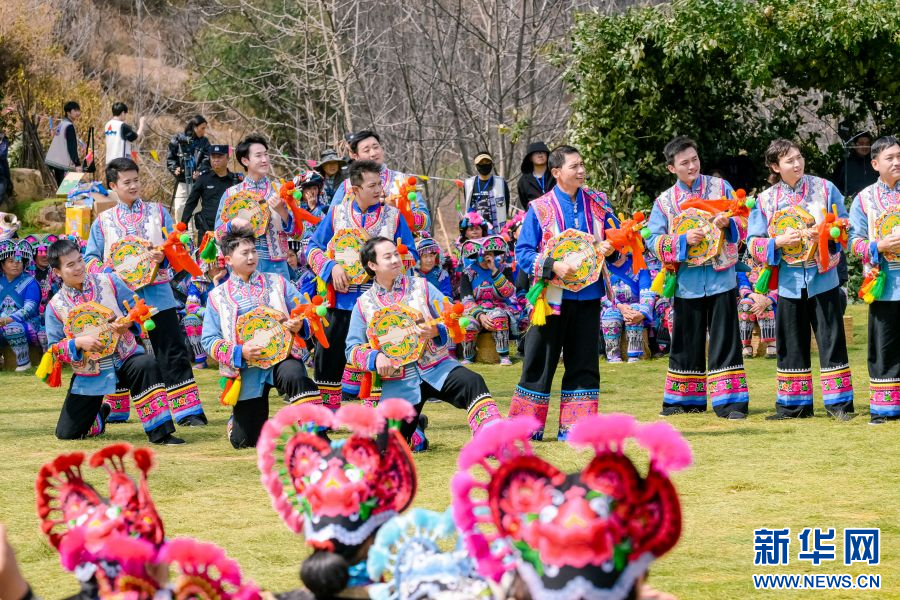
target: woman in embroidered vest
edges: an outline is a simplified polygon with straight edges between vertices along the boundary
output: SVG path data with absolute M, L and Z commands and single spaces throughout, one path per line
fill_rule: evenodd
M 177 313 L 179 303 L 175 298 L 170 283 L 174 275 L 161 250 L 153 249 L 150 256 L 159 266 L 155 280 L 133 292 L 159 311 L 153 318 L 157 327 L 147 333 L 155 355 L 160 364 L 166 383 L 169 406 L 177 423 L 183 426 L 203 426 L 207 423 L 194 377 L 186 338 Z M 111 252 L 114 244 L 128 235 L 148 241 L 156 248 L 164 242 L 163 228 L 173 232 L 174 222 L 167 209 L 157 203 L 145 202 L 140 198 L 141 188 L 138 164 L 129 158 L 119 158 L 110 162 L 106 169 L 107 185 L 119 196 L 117 205 L 101 213 L 93 224 L 85 252 L 85 259 L 89 270 L 94 273 L 111 269 Z M 126 400 L 118 410 L 127 415 L 130 409 Z
M 329 347 L 325 348 L 318 343 L 315 352 L 315 380 L 322 394 L 322 403 L 336 410 L 344 397 L 351 398 L 358 396 L 363 375 L 361 371 L 348 364 L 345 354 L 347 346 L 347 334 L 353 309 L 359 296 L 371 287 L 370 276 L 359 270 L 358 256 L 336 247 L 335 235 L 356 237 L 360 243 L 377 236 L 395 240 L 400 239 L 417 261 L 418 255 L 412 233 L 398 209 L 382 203 L 383 191 L 379 164 L 370 160 L 358 160 L 353 162 L 348 170 L 348 180 L 353 189 L 345 201 L 332 204 L 327 215 L 309 240 L 308 263 L 320 281 L 327 286 L 329 327 L 326 331 Z M 361 283 L 351 283 L 347 272 L 355 267 Z
M 46 307 L 50 299 L 58 290 L 61 284 L 59 277 L 55 274 L 49 264 L 48 250 L 50 245 L 59 238 L 53 234 L 49 234 L 40 238 L 34 235 L 30 235 L 24 239 L 30 243 L 33 253 L 33 261 L 28 269 L 30 273 L 38 283 L 41 293 L 41 298 L 39 308 L 39 327 L 38 338 L 43 351 L 47 349 L 46 333 L 44 323 L 44 316 Z
M 698 265 L 688 261 L 690 248 L 709 240 L 700 226 L 676 235 L 673 230 L 674 221 L 682 211 L 681 203 L 696 199 L 717 200 L 734 195 L 731 186 L 722 179 L 701 174 L 696 142 L 684 136 L 678 136 L 663 148 L 668 170 L 677 177 L 677 183 L 655 199 L 649 222 L 651 234 L 647 245 L 665 266 L 676 270 L 676 286 L 672 307 L 674 316 L 668 373 L 666 378 L 661 416 L 706 411 L 708 395 L 717 416 L 729 419 L 745 419 L 749 409 L 749 397 L 741 350 L 737 311 L 737 281 L 734 266 L 737 262 L 739 242 L 746 236 L 747 219 L 718 214 L 711 225 L 722 230 L 723 242 L 718 254 Z M 706 353 L 708 340 L 708 364 Z
M 543 439 L 553 379 L 561 353 L 565 370 L 561 385 L 558 440 L 564 440 L 570 427 L 582 418 L 596 413 L 598 409 L 599 381 L 599 351 L 601 300 L 607 289 L 608 274 L 603 266 L 596 280 L 578 291 L 566 290 L 551 284 L 545 289 L 546 299 L 537 300 L 552 305 L 544 325 L 538 325 L 532 312 L 532 325 L 525 337 L 525 352 L 521 377 L 512 398 L 509 416 L 532 415 L 541 423 L 533 435 L 535 440 Z M 606 220 L 615 218 L 604 194 L 585 187 L 586 169 L 579 151 L 572 146 L 560 146 L 552 152 L 549 159 L 551 172 L 557 183 L 551 191 L 530 203 L 516 246 L 516 257 L 520 268 L 531 277 L 533 286 L 543 286 L 554 277 L 566 277 L 577 271 L 575 266 L 548 256 L 548 242 L 571 228 L 591 235 L 597 251 L 605 255 L 610 262 L 625 261 L 603 237 Z
M 752 337 L 754 327 L 758 324 L 760 331 L 759 343 L 765 345 L 766 359 L 776 359 L 776 340 L 775 315 L 778 295 L 777 290 L 769 290 L 765 293 L 759 293 L 755 291 L 755 286 L 766 265 L 756 261 L 752 254 L 748 253 L 744 261 L 749 267 L 749 272 L 738 272 L 737 277 L 740 300 L 738 304 L 739 328 L 744 358 L 753 358 Z
M 778 309 L 776 313 L 776 334 L 777 372 L 776 413 L 766 419 L 776 420 L 813 417 L 813 398 L 810 348 L 811 342 L 810 331 L 814 331 L 819 349 L 820 374 L 824 406 L 829 415 L 843 421 L 852 418 L 854 397 L 842 318 L 842 297 L 836 268 L 840 260 L 840 246 L 829 238 L 828 248 L 818 248 L 811 257 L 786 263 L 785 252 L 798 246 L 804 236 L 813 244 L 818 236 L 818 226 L 834 208 L 840 220 L 848 218 L 843 196 L 830 181 L 804 174 L 804 159 L 797 144 L 787 139 L 775 139 L 768 148 L 765 157 L 773 185 L 757 196 L 757 207 L 751 212 L 748 248 L 756 260 L 778 270 Z M 789 227 L 779 235 L 771 238 L 769 230 L 778 212 L 796 207 L 814 221 L 814 225 L 803 230 Z
M 228 437 L 234 448 L 252 447 L 256 445 L 261 430 L 269 415 L 269 392 L 273 387 L 285 395 L 288 403 L 301 403 L 317 400 L 319 393 L 299 357 L 299 347 L 293 343 L 288 358 L 269 367 L 250 366 L 249 362 L 259 359 L 263 349 L 259 344 L 237 338 L 237 318 L 259 307 L 267 307 L 283 314 L 285 327 L 294 335 L 301 330 L 302 321 L 290 318 L 290 311 L 296 307 L 299 293 L 292 283 L 277 275 L 257 271 L 259 260 L 253 233 L 248 229 L 234 228 L 221 239 L 221 250 L 231 271 L 231 278 L 210 292 L 202 329 L 202 344 L 208 355 L 214 357 L 219 364 L 222 375 L 231 379 L 238 379 L 239 390 L 228 425 Z
M 437 398 L 467 411 L 468 421 L 474 435 L 501 417 L 482 376 L 467 369 L 449 356 L 447 332 L 443 325 L 431 326 L 420 333 L 426 339 L 421 357 L 417 361 L 397 366 L 382 352 L 374 348 L 369 336 L 369 323 L 377 310 L 396 304 L 404 305 L 431 319 L 438 317 L 433 302 L 444 303 L 445 296 L 425 279 L 404 274 L 401 260 L 394 242 L 387 238 L 375 237 L 366 242 L 361 253 L 362 263 L 374 281 L 372 287 L 359 298 L 352 313 L 347 341 L 347 361 L 357 368 L 378 374 L 382 381 L 382 395 L 386 398 L 402 398 L 414 406 L 417 415 L 421 413 L 425 398 Z M 416 428 L 417 421 L 402 424 L 401 432 L 409 443 Z
M 900 197 L 900 140 L 894 136 L 886 136 L 877 140 L 871 147 L 872 165 L 879 174 L 879 180 L 861 191 L 854 200 L 850 212 L 851 231 L 850 238 L 851 249 L 864 263 L 872 288 L 864 284 L 861 294 L 869 305 L 868 328 L 868 369 L 870 380 L 870 423 L 875 425 L 900 418 L 900 311 Z
M 654 321 L 656 294 L 650 290 L 650 274 L 648 270 L 642 270 L 636 275 L 631 272 L 617 274 L 611 276 L 613 299 L 602 298 L 601 326 L 607 362 L 612 363 L 622 363 L 621 342 L 623 331 L 626 337 L 627 362 L 639 362 L 644 352 L 643 332 L 653 329 Z
M 31 245 L 25 240 L 10 239 L 0 242 L 0 266 L 3 270 L 0 274 L 0 346 L 7 345 L 13 350 L 16 360 L 16 371 L 25 371 L 31 368 L 29 344 L 39 344 L 41 290 L 35 279 L 24 271 L 32 257 Z
M 103 347 L 95 335 L 83 335 L 73 338 L 66 336 L 65 325 L 70 311 L 88 302 L 93 302 L 112 310 L 117 318 L 128 313 L 122 302 L 132 300 L 134 294 L 117 276 L 107 273 L 89 274 L 77 243 L 64 238 L 54 243 L 49 250 L 50 265 L 62 281 L 62 287 L 50 301 L 46 315 L 48 344 L 59 360 L 70 365 L 75 372 L 56 427 L 56 436 L 60 439 L 79 439 L 98 435 L 103 432 L 110 409 L 103 401 L 105 395 L 124 388 L 130 392 L 135 409 L 141 420 L 145 432 L 152 443 L 176 446 L 185 442 L 173 435 L 175 429 L 169 408 L 163 375 L 155 358 L 147 354 L 137 341 L 130 325 L 113 325 L 119 337 L 113 354 L 97 359 L 85 357 L 84 352 L 96 352 Z

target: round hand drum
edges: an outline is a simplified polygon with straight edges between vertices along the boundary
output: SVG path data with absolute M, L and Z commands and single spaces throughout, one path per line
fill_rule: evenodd
M 159 265 L 150 259 L 149 254 L 153 247 L 150 242 L 134 236 L 126 236 L 113 244 L 110 249 L 109 262 L 115 272 L 126 284 L 132 290 L 136 290 L 152 283 L 156 277 Z
M 546 256 L 573 266 L 576 270 L 564 279 L 554 275 L 551 280 L 551 284 L 570 291 L 576 292 L 596 282 L 600 276 L 601 269 L 604 263 L 604 257 L 596 250 L 594 237 L 587 233 L 573 229 L 567 229 L 557 236 L 549 240 L 545 247 Z
M 377 310 L 372 317 L 368 326 L 367 335 L 373 347 L 377 348 L 398 365 L 402 365 L 414 362 L 420 358 L 424 345 L 424 341 L 417 332 L 417 321 L 421 320 L 421 315 L 415 310 L 405 305 L 395 304 Z
M 352 229 L 341 229 L 336 231 L 328 247 L 329 254 L 336 262 L 342 266 L 351 285 L 360 285 L 366 282 L 369 278 L 361 262 L 360 253 L 365 240 L 368 236 L 365 232 Z
M 99 352 L 84 352 L 84 358 L 95 360 L 111 355 L 115 350 L 119 337 L 110 326 L 110 322 L 114 319 L 115 315 L 112 310 L 96 302 L 90 301 L 77 306 L 68 313 L 64 327 L 64 332 L 67 338 L 73 339 L 77 337 L 90 335 L 97 338 L 103 347 Z
M 258 360 L 248 361 L 248 365 L 266 369 L 286 359 L 291 349 L 293 337 L 280 321 L 286 317 L 283 313 L 267 307 L 258 307 L 237 318 L 236 329 L 237 337 L 243 345 L 252 344 L 262 347 L 262 353 Z
M 816 220 L 809 212 L 798 206 L 792 206 L 776 212 L 773 216 L 768 228 L 769 237 L 774 238 L 791 229 L 801 231 L 801 241 L 794 245 L 782 247 L 781 252 L 782 259 L 788 264 L 792 265 L 805 263 L 812 258 L 817 248 L 817 236 L 808 236 L 807 231 L 816 227 Z
M 698 228 L 703 231 L 703 237 L 697 244 L 688 247 L 686 263 L 699 266 L 705 264 L 716 257 L 719 253 L 723 239 L 723 231 L 713 224 L 711 214 L 705 211 L 694 208 L 688 208 L 673 218 L 672 235 L 682 235 L 693 229 Z
M 240 218 L 248 221 L 255 237 L 265 236 L 269 220 L 269 211 L 264 198 L 261 194 L 245 190 L 241 190 L 225 199 L 221 218 L 223 222 L 228 222 L 234 219 Z
M 875 239 L 880 240 L 891 235 L 900 233 L 900 211 L 892 210 L 884 213 L 875 221 Z M 891 262 L 900 260 L 900 255 L 894 252 L 885 252 L 881 254 L 887 260 Z

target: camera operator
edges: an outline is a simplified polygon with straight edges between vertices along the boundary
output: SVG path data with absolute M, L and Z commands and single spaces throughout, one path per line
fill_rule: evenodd
M 183 132 L 174 136 L 169 144 L 166 166 L 169 171 L 175 178 L 176 183 L 173 193 L 171 213 L 176 222 L 181 220 L 184 207 L 194 182 L 203 173 L 210 169 L 209 157 L 210 143 L 206 136 L 208 124 L 206 119 L 199 114 L 187 121 Z

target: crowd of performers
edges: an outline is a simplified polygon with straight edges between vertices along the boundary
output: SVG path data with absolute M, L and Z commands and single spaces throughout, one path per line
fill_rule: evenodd
M 701 174 L 696 144 L 686 136 L 673 139 L 663 151 L 676 183 L 657 197 L 649 217 L 616 215 L 604 193 L 585 187 L 585 166 L 577 149 L 561 145 L 546 158 L 555 185 L 503 222 L 491 223 L 497 202 L 474 203 L 461 218 L 457 243 L 445 254 L 430 235 L 431 219 L 418 178 L 388 169 L 378 134 L 364 130 L 350 141 L 352 162 L 328 204 L 322 174 L 309 170 L 288 181 L 271 178 L 267 142 L 250 135 L 234 149 L 245 176 L 221 194 L 214 227 L 195 244 L 163 205 L 142 200 L 139 167 L 128 158 L 109 162 L 105 181 L 118 203 L 98 216 L 87 240 L 49 236 L 14 237 L 15 226 L 3 221 L 0 340 L 11 347 L 19 370 L 30 369 L 29 344 L 46 350 L 37 375 L 60 386 L 62 362 L 73 371 L 56 432 L 63 439 L 93 436 L 136 412 L 151 442 L 180 445 L 174 426 L 201 427 L 208 423 L 192 370 L 215 360 L 222 376 L 221 402 L 233 408 L 227 434 L 235 448 L 255 445 L 269 413 L 268 393 L 275 387 L 287 403 L 318 403 L 334 411 L 351 398 L 375 406 L 381 396 L 406 398 L 420 413 L 426 399 L 442 400 L 465 410 L 473 435 L 502 419 L 484 379 L 467 368 L 475 358 L 478 335 L 489 334 L 502 365 L 512 365 L 511 339 L 521 357 L 521 376 L 513 394 L 509 416 L 530 415 L 542 424 L 533 437 L 543 439 L 555 372 L 562 358 L 563 369 L 557 439 L 565 440 L 572 425 L 598 411 L 599 359 L 619 363 L 667 353 L 669 365 L 662 396 L 662 416 L 712 410 L 723 419 L 743 419 L 748 415 L 749 397 L 743 360 L 753 355 L 751 340 L 756 328 L 764 354 L 778 363 L 774 419 L 812 417 L 811 331 L 818 344 L 825 412 L 842 421 L 856 414 L 842 316 L 847 301 L 835 271 L 844 248 L 862 258 L 868 276 L 859 296 L 869 303 L 870 416 L 874 424 L 900 416 L 900 365 L 894 364 L 893 308 L 900 297 L 897 263 L 900 252 L 900 144 L 891 136 L 876 141 L 871 152 L 880 180 L 859 193 L 849 214 L 834 184 L 805 173 L 800 147 L 787 140 L 774 140 L 765 156 L 773 185 L 751 199 L 722 179 Z M 402 429 L 416 451 L 427 448 L 423 419 Z

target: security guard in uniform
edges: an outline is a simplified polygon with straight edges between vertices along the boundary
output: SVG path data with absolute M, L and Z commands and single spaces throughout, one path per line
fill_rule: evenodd
M 226 189 L 240 182 L 242 178 L 239 174 L 232 172 L 228 169 L 228 160 L 230 149 L 228 145 L 210 145 L 210 160 L 211 170 L 205 172 L 195 181 L 182 214 L 182 222 L 188 225 L 192 216 L 195 220 L 198 245 L 201 241 L 206 232 L 213 229 L 216 219 L 219 202 Z M 199 200 L 201 207 L 195 216 L 194 214 Z

